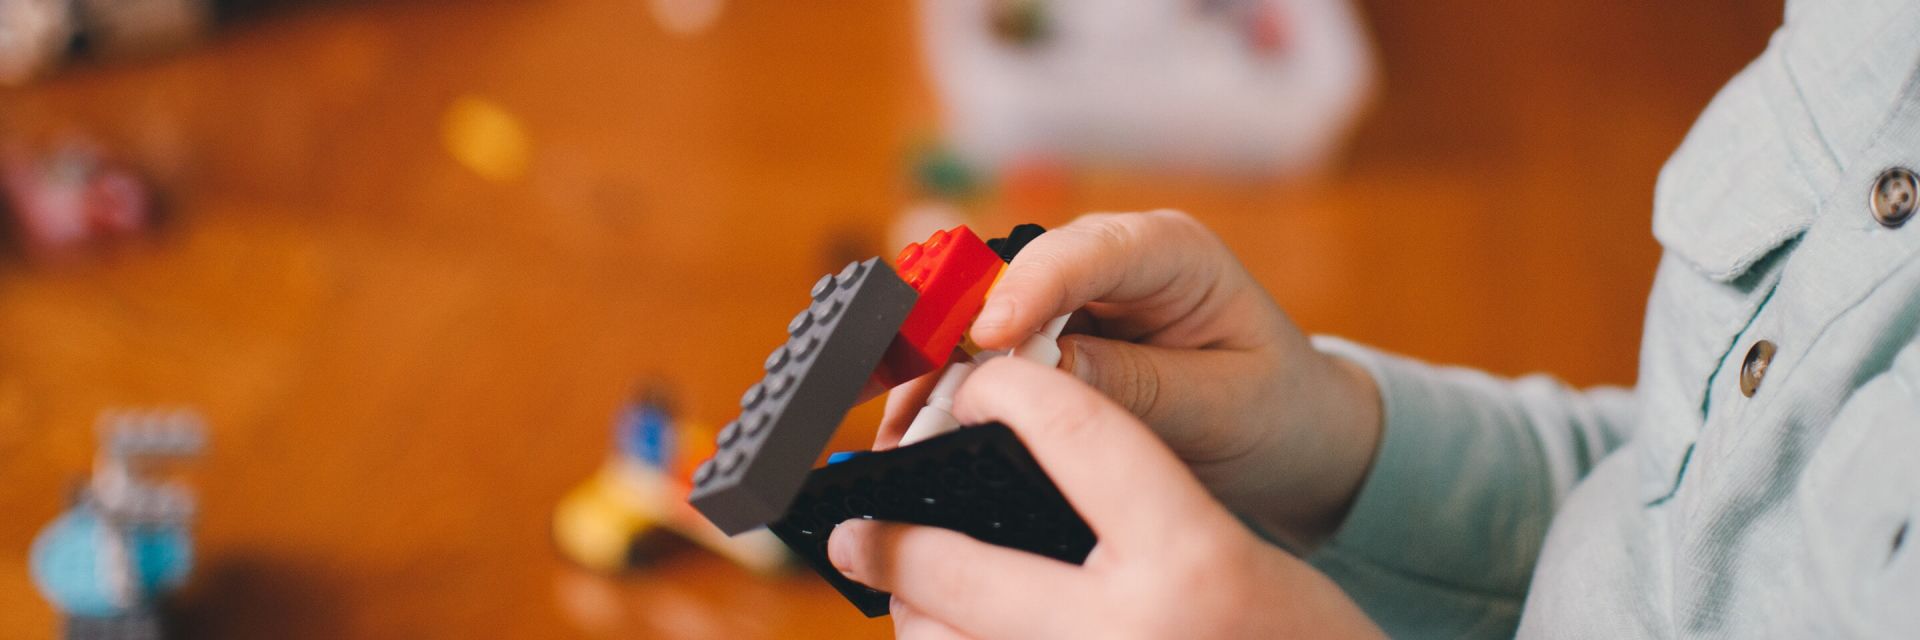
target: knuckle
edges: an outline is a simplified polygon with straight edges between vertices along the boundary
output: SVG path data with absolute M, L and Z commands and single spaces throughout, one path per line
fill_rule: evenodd
M 1088 229 L 1100 243 L 1103 249 L 1122 255 L 1128 255 L 1135 246 L 1143 227 L 1151 224 L 1148 217 L 1136 215 L 1120 215 L 1100 219 L 1089 225 Z
M 1152 357 L 1130 350 L 1117 350 L 1115 354 L 1125 354 L 1115 358 L 1120 361 L 1110 368 L 1118 378 L 1112 382 L 1119 391 L 1116 395 L 1131 414 L 1145 418 L 1155 415 L 1160 402 L 1162 382 L 1160 367 Z
M 1162 209 L 1145 214 L 1154 228 L 1155 236 L 1168 235 L 1188 240 L 1210 244 L 1219 244 L 1219 238 L 1204 223 L 1182 211 L 1170 209 Z
M 1200 226 L 1199 222 L 1189 214 L 1180 210 L 1167 208 L 1163 208 L 1145 213 L 1143 216 L 1164 224 L 1194 227 Z
M 1013 263 L 1008 268 L 1006 277 L 1026 282 L 1043 283 L 1059 277 L 1063 272 L 1075 262 L 1072 256 L 1068 255 L 1066 249 L 1057 244 L 1039 244 L 1048 237 L 1044 234 L 1031 246 L 1022 250 Z
M 1138 230 L 1146 221 L 1140 214 L 1122 214 L 1099 213 L 1083 215 L 1068 224 L 1041 236 L 1035 241 L 1033 246 L 1062 247 L 1075 247 L 1098 256 L 1125 256 L 1134 243 Z M 1041 254 L 1062 258 L 1051 251 Z M 1055 242 L 1048 242 L 1048 236 L 1054 236 Z M 1069 238 L 1083 238 L 1078 243 Z

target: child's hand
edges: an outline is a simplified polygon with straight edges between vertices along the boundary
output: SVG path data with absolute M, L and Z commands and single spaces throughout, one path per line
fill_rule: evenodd
M 1292 556 L 1257 539 L 1204 490 L 1180 460 L 1132 414 L 1068 375 L 1013 357 L 985 363 L 960 389 L 953 413 L 967 425 L 999 420 L 1014 430 L 1100 539 L 1082 567 L 987 544 L 945 529 L 859 520 L 837 526 L 828 544 L 831 561 L 848 577 L 894 594 L 892 612 L 899 637 L 1378 637 L 1382 635 L 1335 584 Z
M 1041 235 L 1021 252 L 996 286 L 970 333 L 977 344 L 990 349 L 1012 348 L 1056 315 L 1082 309 L 1087 320 L 1063 336 L 1061 366 L 1147 422 L 1222 503 L 1305 551 L 1337 527 L 1370 464 L 1380 432 L 1379 398 L 1372 380 L 1358 366 L 1318 353 L 1212 232 L 1180 212 L 1090 215 Z M 875 446 L 893 447 L 939 376 L 937 372 L 894 390 Z

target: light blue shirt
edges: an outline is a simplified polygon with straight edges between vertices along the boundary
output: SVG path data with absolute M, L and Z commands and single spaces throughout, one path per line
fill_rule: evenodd
M 1576 390 L 1544 376 L 1513 380 L 1419 363 L 1326 337 L 1317 345 L 1368 367 L 1380 384 L 1386 422 L 1381 448 L 1346 523 L 1312 558 L 1392 634 L 1403 637 L 1762 637 L 1920 637 L 1920 242 L 1920 220 L 1894 228 L 1876 219 L 1871 195 L 1888 168 L 1920 169 L 1920 2 L 1887 0 L 1789 1 L 1785 21 L 1765 52 L 1720 92 L 1662 171 L 1654 199 L 1653 232 L 1665 250 L 1649 300 L 1636 388 Z M 1763 376 L 1742 374 L 1762 340 L 1776 347 Z

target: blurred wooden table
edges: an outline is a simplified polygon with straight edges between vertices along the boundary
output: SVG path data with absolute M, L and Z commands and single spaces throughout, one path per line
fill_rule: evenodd
M 920 77 L 909 2 L 730 2 L 714 29 L 691 37 L 663 32 L 639 2 L 378 3 L 305 9 L 224 35 L 211 45 L 157 61 L 79 70 L 28 89 L 0 90 L 0 135 L 83 131 L 127 150 L 170 194 L 176 217 L 154 241 L 59 267 L 0 261 L 0 595 L 0 636 L 51 634 L 55 618 L 28 582 L 24 552 L 34 532 L 61 509 L 66 482 L 88 469 L 94 413 L 110 406 L 191 405 L 213 423 L 213 449 L 196 474 L 204 506 L 186 624 L 195 637 L 881 637 L 888 624 L 863 620 L 810 575 L 762 581 L 702 553 L 685 553 L 628 580 L 604 580 L 572 569 L 554 553 L 546 531 L 552 503 L 605 456 L 612 416 L 641 375 L 675 380 L 692 417 L 722 422 L 814 276 L 854 254 L 892 253 L 878 239 L 905 196 L 904 150 L 933 126 L 933 107 Z M 1312 185 L 1170 176 L 1082 175 L 1055 209 L 1028 214 L 1052 224 L 1086 209 L 1187 208 L 1218 228 L 1303 325 L 1427 357 L 1508 371 L 1551 370 L 1579 383 L 1632 383 L 1642 303 L 1657 253 L 1646 223 L 1655 171 L 1715 88 L 1760 48 L 1780 9 L 1735 1 L 1554 3 L 1370 3 L 1387 83 L 1349 158 Z M 441 144 L 441 116 L 462 95 L 494 101 L 520 120 L 532 150 L 521 178 L 489 182 L 451 160 Z M 850 427 L 839 444 L 858 447 L 867 434 Z M 878 410 L 867 406 L 849 424 L 870 425 Z

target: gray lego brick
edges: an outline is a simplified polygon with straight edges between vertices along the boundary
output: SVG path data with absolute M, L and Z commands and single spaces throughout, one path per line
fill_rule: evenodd
M 899 278 L 892 268 L 877 258 L 850 264 L 836 275 L 823 276 L 812 288 L 812 303 L 788 324 L 789 340 L 765 360 L 766 375 L 742 396 L 742 414 L 718 433 L 716 454 L 696 471 L 689 502 L 718 527 L 730 535 L 750 530 L 782 516 L 832 435 L 849 410 L 916 301 L 918 293 Z

